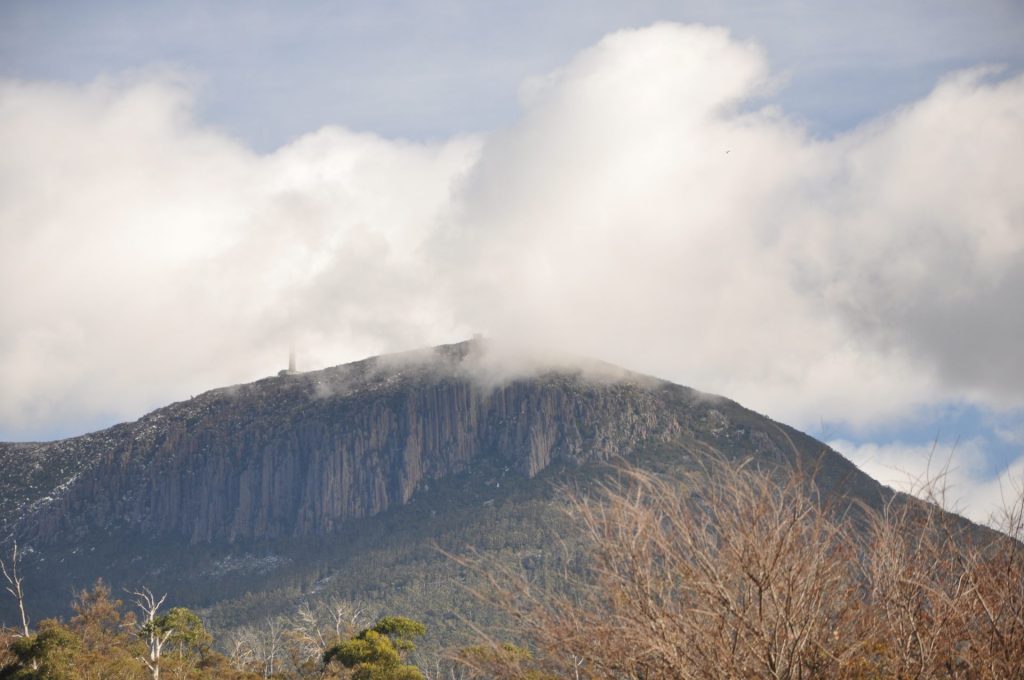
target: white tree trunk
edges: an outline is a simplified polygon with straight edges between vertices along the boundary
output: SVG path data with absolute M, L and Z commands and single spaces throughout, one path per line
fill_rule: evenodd
M 142 588 L 141 591 L 134 592 L 136 605 L 141 609 L 145 617 L 142 629 L 146 634 L 148 646 L 148 658 L 142 659 L 152 675 L 153 680 L 159 680 L 160 674 L 160 662 L 163 646 L 174 631 L 170 629 L 163 631 L 159 630 L 156 625 L 157 613 L 165 600 L 166 594 L 158 600 L 148 588 Z

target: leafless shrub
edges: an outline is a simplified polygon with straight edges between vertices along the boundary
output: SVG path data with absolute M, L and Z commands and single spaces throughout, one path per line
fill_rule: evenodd
M 1020 541 L 1024 493 L 1017 487 L 1014 500 L 1004 501 L 1002 513 L 992 521 L 997 531 L 981 529 L 942 509 L 947 495 L 943 475 L 925 481 L 915 491 L 926 503 L 890 503 L 882 512 L 868 514 L 870 525 L 866 555 L 860 562 L 869 589 L 867 614 L 875 632 L 873 666 L 890 677 L 1005 678 L 1024 677 L 1024 555 Z
M 864 505 L 826 505 L 818 494 L 811 475 L 711 457 L 700 468 L 671 478 L 628 467 L 592 494 L 570 494 L 568 511 L 585 534 L 587 562 L 581 574 L 568 569 L 555 587 L 538 587 L 517 570 L 477 558 L 462 560 L 491 583 L 477 595 L 510 614 L 511 630 L 484 636 L 481 645 L 456 656 L 479 677 L 529 678 L 548 673 L 567 678 L 864 678 L 889 677 L 1024 678 L 1024 575 L 1020 543 L 1011 535 L 983 530 L 930 504 L 899 495 L 880 511 Z M 537 658 L 518 656 L 499 642 L 508 637 L 526 641 Z M 1020 498 L 1006 510 L 1006 526 L 1020 534 L 1022 504 Z

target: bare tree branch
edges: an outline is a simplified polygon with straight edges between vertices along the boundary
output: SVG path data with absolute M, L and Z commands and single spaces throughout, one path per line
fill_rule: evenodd
M 28 638 L 30 634 L 29 621 L 24 604 L 24 595 L 22 585 L 22 578 L 18 573 L 18 567 L 20 558 L 17 541 L 14 541 L 12 551 L 9 570 L 3 559 L 0 557 L 0 570 L 8 584 L 6 590 L 16 599 L 18 604 L 22 627 L 22 635 Z

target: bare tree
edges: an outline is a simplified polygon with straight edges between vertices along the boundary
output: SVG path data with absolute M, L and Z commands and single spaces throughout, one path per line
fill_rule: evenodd
M 29 625 L 29 621 L 24 604 L 24 594 L 22 584 L 23 579 L 18 572 L 18 566 L 21 558 L 16 539 L 13 544 L 9 570 L 1 557 L 0 560 L 0 568 L 7 583 L 7 590 L 17 601 L 22 625 L 20 633 L 25 638 L 29 637 L 31 633 Z M 38 669 L 38 660 L 32 658 L 31 665 L 33 670 Z
M 267 679 L 279 671 L 288 659 L 286 645 L 289 628 L 288 621 L 281 617 L 267 618 L 260 626 L 247 626 L 234 630 L 228 637 L 229 656 L 233 665 L 237 670 L 255 672 Z
M 1024 677 L 1024 546 L 1020 543 L 1024 502 L 1024 489 L 1018 484 L 1013 498 L 1004 498 L 1003 510 L 990 522 L 999 531 L 984 531 L 942 510 L 949 495 L 943 475 L 924 480 L 915 493 L 931 502 L 888 504 L 881 512 L 869 514 L 870 539 L 862 565 L 870 610 L 879 637 L 874 645 L 874 665 L 886 673 L 898 676 L 1016 678 Z
M 258 645 L 259 657 L 262 663 L 264 677 L 269 679 L 275 672 L 275 665 L 279 662 L 283 647 L 283 637 L 286 630 L 286 623 L 280 618 L 268 618 L 259 630 Z
M 17 541 L 14 541 L 10 561 L 10 570 L 2 558 L 0 558 L 0 568 L 7 583 L 6 589 L 17 601 L 22 625 L 21 632 L 24 637 L 29 637 L 30 633 L 29 621 L 24 604 L 24 595 L 22 585 L 22 578 L 18 572 L 18 567 L 20 559 Z
M 322 665 L 323 654 L 332 645 L 353 635 L 369 621 L 366 607 L 345 600 L 332 598 L 324 602 L 301 604 L 291 616 L 283 616 L 266 619 L 261 625 L 240 627 L 225 636 L 225 645 L 232 665 L 235 669 L 259 673 L 265 678 L 275 673 L 290 672 L 299 677 L 303 677 Z
M 353 636 L 362 625 L 368 623 L 367 608 L 345 600 L 331 598 L 330 600 L 313 605 L 306 603 L 301 604 L 289 621 L 286 636 L 290 644 L 298 650 L 304 658 L 319 658 L 335 642 Z
M 147 640 L 148 652 L 142 660 L 150 671 L 154 680 L 159 680 L 160 674 L 160 663 L 163 646 L 174 632 L 173 628 L 164 629 L 159 623 L 157 614 L 166 598 L 166 594 L 158 599 L 147 587 L 132 593 L 135 597 L 135 603 L 142 612 L 144 616 L 140 634 Z
M 462 651 L 461 660 L 480 677 L 522 678 L 545 671 L 559 677 L 616 678 L 674 677 L 679 678 L 756 677 L 788 679 L 827 677 L 1024 678 L 1024 553 L 1018 540 L 1024 520 L 1024 499 L 1010 503 L 1003 522 L 1010 534 L 984 530 L 931 504 L 897 494 L 884 508 L 824 502 L 811 476 L 778 467 L 758 469 L 752 460 L 737 463 L 706 455 L 702 466 L 670 477 L 627 467 L 593 494 L 569 494 L 568 512 L 585 534 L 583 570 L 567 568 L 553 586 L 538 586 L 517 568 L 478 558 L 461 559 L 490 584 L 476 594 L 509 614 L 515 626 L 506 634 L 529 642 L 537 658 L 488 636 L 482 645 Z M 942 499 L 943 490 L 937 484 L 932 497 Z
M 252 641 L 253 632 L 251 628 L 245 627 L 236 629 L 225 635 L 223 644 L 231 666 L 238 671 L 248 670 L 255 662 L 255 646 Z

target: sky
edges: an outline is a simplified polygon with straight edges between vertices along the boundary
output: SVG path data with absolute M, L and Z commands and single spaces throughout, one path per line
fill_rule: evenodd
M 947 473 L 953 502 L 979 520 L 1024 472 L 1024 9 L 1020 2 L 533 2 L 75 3 L 0 1 L 0 440 L 51 439 L 97 429 L 214 387 L 273 375 L 296 343 L 302 368 L 325 367 L 379 353 L 460 340 L 477 332 L 594 357 L 731 398 L 825 440 L 884 482 L 907 489 L 922 475 Z

